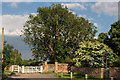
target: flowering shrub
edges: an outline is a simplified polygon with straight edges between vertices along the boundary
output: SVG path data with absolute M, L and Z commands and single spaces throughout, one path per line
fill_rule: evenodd
M 97 41 L 93 42 L 87 41 L 88 42 L 83 42 L 79 43 L 79 48 L 75 53 L 73 60 L 76 64 L 75 63 L 76 66 L 87 67 L 105 67 L 106 66 L 106 62 L 110 64 L 108 65 L 113 65 L 111 64 L 115 61 L 115 57 L 118 57 L 114 54 L 116 53 L 113 53 L 112 49 L 111 49 L 106 45 L 103 43 L 101 43 Z

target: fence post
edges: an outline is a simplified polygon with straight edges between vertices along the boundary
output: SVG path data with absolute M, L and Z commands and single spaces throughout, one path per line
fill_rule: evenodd
M 19 64 L 18 66 L 18 74 L 19 72 Z
M 85 79 L 87 80 L 88 76 L 89 75 L 85 74 Z
M 58 72 L 58 62 L 55 62 L 55 72 Z
M 37 67 L 35 67 L 36 71 L 37 74 Z
M 28 68 L 27 72 L 29 73 L 29 65 Z
M 24 66 L 22 66 L 22 73 L 24 73 Z
M 111 80 L 114 80 L 113 76 L 112 78 L 111 76 Z
M 12 73 L 14 70 L 14 66 L 12 64 Z
M 44 71 L 47 72 L 47 62 L 45 62 L 44 65 Z
M 101 68 L 101 79 L 103 79 L 104 68 Z
M 72 80 L 72 71 L 70 74 L 71 80 Z
M 40 71 L 43 72 L 43 66 L 40 66 Z
M 33 72 L 33 66 L 32 68 L 32 74 Z

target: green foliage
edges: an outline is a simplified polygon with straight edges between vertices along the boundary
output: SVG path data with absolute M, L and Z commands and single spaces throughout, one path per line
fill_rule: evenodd
M 107 60 L 111 61 L 110 62 L 110 65 L 112 65 L 112 64 L 115 60 L 116 55 L 113 53 L 112 49 L 111 49 L 106 45 L 102 43 L 95 41 L 96 42 L 86 41 L 88 42 L 83 42 L 79 43 L 79 49 L 77 50 L 73 59 L 76 64 L 76 66 L 87 67 L 105 67 L 106 61 Z
M 15 72 L 8 71 L 4 71 L 4 73 L 3 74 L 7 76 L 10 75 L 8 76 L 16 75 Z
M 38 66 L 43 64 L 43 62 L 34 60 L 28 59 L 30 60 L 23 60 L 23 65 L 26 66 Z
M 112 24 L 111 23 L 111 28 L 108 33 L 109 34 L 105 33 L 100 33 L 98 36 L 98 41 L 99 41 L 109 46 L 110 48 L 111 46 L 111 48 L 114 52 L 116 54 L 119 56 L 120 56 L 120 20 L 118 20 L 118 21 Z M 113 66 L 118 67 L 120 66 L 120 59 L 119 61 L 120 58 L 118 57 L 113 64 Z M 108 38 L 108 36 L 109 36 L 109 37 Z
M 115 67 L 120 67 L 120 55 L 119 58 L 118 56 L 112 66 Z
M 103 32 L 99 34 L 98 37 L 98 41 L 99 41 L 103 43 L 108 44 L 109 40 L 108 35 L 107 33 L 103 33 Z
M 8 44 L 7 44 L 6 40 L 4 43 L 3 56 L 3 68 L 7 66 L 14 65 L 22 65 L 22 62 L 21 53 L 19 53 L 17 49 L 14 49 L 14 47 Z
M 112 24 L 111 23 L 111 28 L 108 33 L 109 33 L 110 37 L 110 45 L 112 49 L 113 49 L 116 54 L 117 52 L 120 57 L 120 20 L 118 20 L 118 21 Z
M 74 53 L 76 50 L 78 46 L 78 43 L 81 41 L 89 40 L 93 40 L 96 32 L 97 32 L 96 28 L 94 25 L 84 18 L 80 17 L 78 17 L 70 12 L 69 11 L 67 7 L 63 8 L 63 6 L 59 4 L 54 5 L 54 4 L 48 7 L 39 7 L 37 11 L 39 13 L 35 15 L 30 14 L 29 19 L 24 26 L 23 31 L 22 31 L 24 36 L 25 36 L 24 40 L 28 45 L 32 47 L 33 56 L 34 56 L 36 60 L 49 60 L 52 62 L 56 61 L 61 62 L 67 62 L 69 58 L 70 60 L 73 52 Z
M 10 76 L 15 75 L 17 74 L 15 72 L 11 72 L 10 75 Z
M 54 72 L 43 72 L 40 74 L 54 74 Z
M 72 80 L 85 80 L 85 75 L 77 73 L 74 72 L 72 76 Z M 61 73 L 57 73 L 57 74 L 53 76 L 60 78 L 63 78 L 65 80 L 71 80 L 71 78 L 70 75 L 71 77 L 70 73 L 65 73 L 64 72 L 63 77 L 61 77 Z M 88 79 L 86 80 L 100 80 L 102 79 L 98 78 L 88 75 Z

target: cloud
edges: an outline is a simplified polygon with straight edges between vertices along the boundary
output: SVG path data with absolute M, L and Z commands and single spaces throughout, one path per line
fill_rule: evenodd
M 93 24 L 95 25 L 93 26 L 98 27 L 98 24 L 96 23 Z
M 91 18 L 88 18 L 89 21 L 93 20 L 93 18 L 89 17 Z
M 82 17 L 90 21 L 90 22 L 94 19 L 91 17 L 87 17 L 87 15 L 83 14 L 85 15 L 80 15 L 82 14 L 78 15 L 78 17 Z
M 78 15 L 78 17 L 81 17 L 86 18 L 88 16 L 86 15 L 80 15 L 82 14 Z
M 76 13 L 74 11 L 70 10 L 68 11 L 73 13 L 72 14 L 76 15 Z
M 70 9 L 75 8 L 80 8 L 82 10 L 86 10 L 86 8 L 84 7 L 85 6 L 79 3 L 74 3 L 66 4 L 62 3 L 61 5 L 65 6 L 63 7 L 68 6 L 66 7 Z
M 37 16 L 37 13 L 30 13 L 32 14 L 30 15 Z
M 98 36 L 95 36 L 94 39 L 98 39 Z
M 4 34 L 7 35 L 13 36 L 17 36 L 21 34 L 21 29 L 22 31 L 23 26 L 28 18 L 28 15 L 22 15 L 24 16 L 20 15 L 4 15 L 0 16 L 2 17 L 2 25 L 5 29 L 5 30 Z M 0 34 L 1 34 L 1 33 L 0 32 Z
M 17 8 L 18 4 L 19 3 L 13 2 L 9 5 L 12 6 L 10 7 Z
M 98 14 L 99 17 L 102 13 L 103 13 L 110 16 L 118 16 L 118 3 L 116 2 L 96 2 L 95 4 L 91 6 L 91 10 L 96 13 Z

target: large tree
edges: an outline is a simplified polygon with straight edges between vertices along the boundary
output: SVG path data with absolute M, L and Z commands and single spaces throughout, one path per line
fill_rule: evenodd
M 24 39 L 25 43 L 29 44 L 32 48 L 33 56 L 37 59 L 47 60 L 48 59 L 52 61 L 65 62 L 69 60 L 67 59 L 70 59 L 72 52 L 73 54 L 78 46 L 78 44 L 80 41 L 93 40 L 96 32 L 97 32 L 96 28 L 94 25 L 84 18 L 80 17 L 78 17 L 70 12 L 67 7 L 63 8 L 63 6 L 59 4 L 54 5 L 54 4 L 48 7 L 39 7 L 37 10 L 38 13 L 36 15 L 32 15 L 32 13 L 29 17 L 29 20 L 27 21 L 26 22 L 23 29 L 23 35 L 25 36 Z
M 118 21 L 112 24 L 111 23 L 111 28 L 108 33 L 109 33 L 110 37 L 110 43 L 111 41 L 110 45 L 111 47 L 114 51 L 114 52 L 118 53 L 119 57 L 120 55 L 120 20 L 118 20 Z
M 76 66 L 87 67 L 106 67 L 106 66 L 109 62 L 110 66 L 112 66 L 114 61 L 115 61 L 115 57 L 117 57 L 115 53 L 113 53 L 112 49 L 111 49 L 106 45 L 103 43 L 102 43 L 95 41 L 96 42 L 86 41 L 88 42 L 83 42 L 79 43 L 79 48 L 76 52 L 74 56 L 73 61 L 75 62 Z

